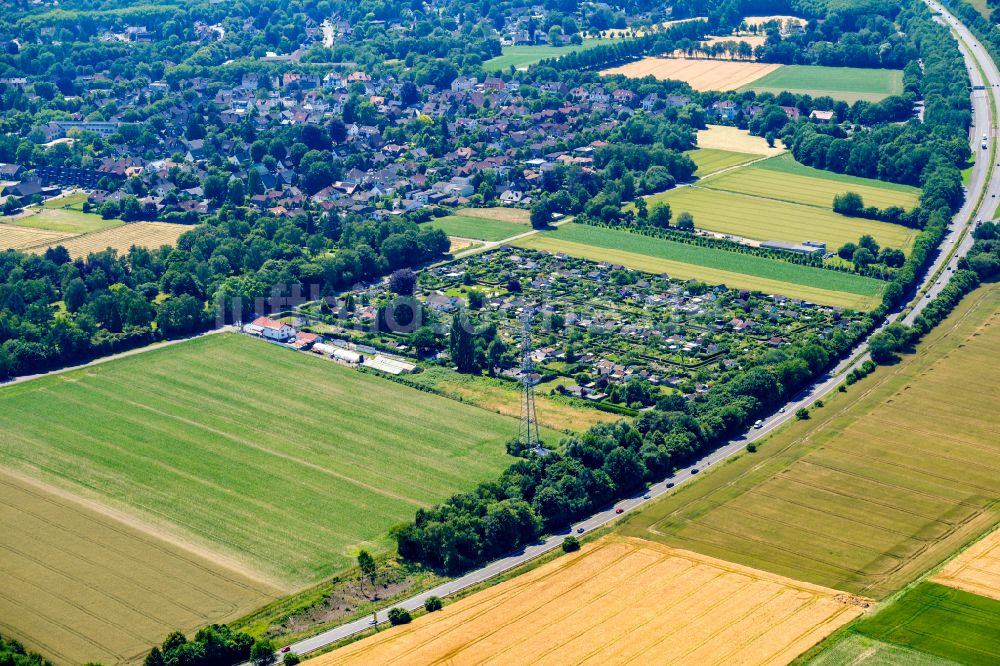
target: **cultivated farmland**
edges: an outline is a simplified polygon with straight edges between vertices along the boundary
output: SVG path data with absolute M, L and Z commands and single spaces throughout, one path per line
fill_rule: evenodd
M 730 287 L 751 289 L 805 299 L 820 303 L 864 310 L 873 307 L 883 288 L 883 282 L 857 275 L 792 264 L 783 261 L 644 236 L 618 230 L 568 223 L 554 231 L 538 233 L 515 241 L 518 246 L 567 254 L 597 261 L 605 261 L 656 274 L 666 273 L 675 278 L 703 280 L 711 284 L 725 284 Z
M 56 243 L 62 239 L 71 238 L 74 234 L 36 229 L 8 224 L 0 224 L 0 249 L 8 249 L 23 250 L 29 248 Z
M 796 578 L 879 598 L 896 591 L 999 522 L 995 504 L 1000 488 L 1000 442 L 995 415 L 1000 404 L 1000 366 L 994 361 L 1000 353 L 1000 287 L 993 285 L 977 290 L 921 344 L 920 351 L 829 400 L 823 409 L 813 409 L 812 421 L 795 423 L 762 442 L 759 451 L 712 471 L 699 482 L 639 513 L 625 524 L 623 531 Z
M 884 610 L 858 623 L 853 630 L 872 638 L 971 666 L 994 666 L 1000 662 L 1000 601 L 924 581 L 908 591 Z
M 691 213 L 697 228 L 758 241 L 779 240 L 799 243 L 804 240 L 823 241 L 830 252 L 847 242 L 855 242 L 864 234 L 871 234 L 880 245 L 909 250 L 915 237 L 916 231 L 900 225 L 847 217 L 822 208 L 713 188 L 716 179 L 709 179 L 702 184 L 674 189 L 648 197 L 646 203 L 664 202 L 669 204 L 675 215 L 683 211 Z M 726 179 L 721 185 L 732 187 L 750 186 L 759 179 L 757 174 L 763 174 L 763 183 L 782 180 L 779 175 L 770 176 L 764 171 L 753 173 L 746 179 L 743 174 L 749 170 L 742 169 L 717 176 Z
M 862 613 L 860 608 L 835 591 L 791 580 L 684 551 L 667 548 L 639 539 L 609 538 L 457 602 L 403 627 L 396 627 L 308 662 L 314 666 L 399 663 L 500 664 L 602 664 L 627 662 L 669 664 L 784 664 L 839 627 Z
M 126 225 L 73 237 L 43 245 L 37 245 L 26 249 L 36 253 L 42 253 L 47 249 L 56 245 L 63 245 L 73 258 L 82 258 L 91 253 L 101 251 L 110 247 L 122 253 L 127 252 L 131 246 L 155 248 L 165 245 L 174 245 L 181 234 L 192 229 L 189 225 L 155 222 L 135 222 Z
M 700 184 L 706 187 L 831 209 L 834 196 L 849 190 L 861 195 L 866 206 L 884 208 L 895 206 L 909 210 L 919 204 L 919 189 L 909 186 L 824 171 L 799 164 L 789 153 L 770 160 L 760 161 L 746 168 L 723 174 Z
M 751 90 L 758 93 L 766 92 L 776 94 L 786 91 L 798 94 L 806 94 L 816 97 L 826 96 L 852 103 L 856 101 L 879 101 L 891 95 L 902 94 L 903 87 L 901 70 L 799 65 L 785 65 L 741 85 L 741 90 Z
M 658 80 L 671 79 L 686 82 L 697 91 L 708 91 L 712 90 L 727 91 L 746 86 L 779 69 L 782 65 L 740 61 L 730 61 L 706 59 L 647 57 L 640 60 L 604 70 L 600 74 L 609 75 L 621 75 L 631 78 L 640 78 L 651 75 Z
M 702 148 L 685 152 L 698 165 L 694 175 L 698 177 L 704 177 L 722 170 L 745 164 L 752 161 L 761 159 L 761 155 L 708 148 Z
M 995 599 L 1000 600 L 1000 529 L 970 548 L 945 566 L 932 580 L 938 583 Z
M 411 518 L 416 508 L 429 506 L 496 474 L 511 462 L 503 444 L 518 431 L 515 420 L 242 336 L 220 333 L 84 369 L 0 388 L 0 463 L 151 520 L 206 547 L 229 554 L 292 585 L 313 581 L 347 566 L 359 546 L 377 550 L 389 545 L 388 528 Z M 558 441 L 558 434 L 546 431 L 545 438 Z
M 873 639 L 856 633 L 850 633 L 807 662 L 809 666 L 899 666 L 956 666 L 955 662 Z
M 437 218 L 427 223 L 430 227 L 442 229 L 448 236 L 486 241 L 497 241 L 529 230 L 528 211 L 509 208 L 466 208 L 448 216 Z
M 280 595 L 279 589 L 145 530 L 36 483 L 0 471 L 0 529 L 4 533 L 0 586 L 0 630 L 61 663 L 84 663 L 92 660 L 107 663 L 135 662 L 170 630 L 177 629 L 190 633 L 206 624 L 231 620 Z
M 430 227 L 443 230 L 447 235 L 455 237 L 487 241 L 497 241 L 530 230 L 526 226 L 514 223 L 486 219 L 458 214 L 437 218 L 427 223 Z

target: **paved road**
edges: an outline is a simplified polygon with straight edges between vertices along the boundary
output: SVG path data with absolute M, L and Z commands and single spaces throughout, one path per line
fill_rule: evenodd
M 858 346 L 853 354 L 801 392 L 758 429 L 753 429 L 672 476 L 653 485 L 646 491 L 621 501 L 575 524 L 567 532 L 551 536 L 493 563 L 396 604 L 408 610 L 420 609 L 428 596 L 444 597 L 502 574 L 560 546 L 566 536 L 580 532 L 588 532 L 618 519 L 617 509 L 627 513 L 669 492 L 678 485 L 691 480 L 700 472 L 745 449 L 747 444 L 762 439 L 793 418 L 795 411 L 834 391 L 848 373 L 868 359 L 867 340 Z M 987 95 L 991 95 L 1000 103 L 1000 72 L 973 36 L 945 12 L 943 18 L 958 32 L 974 85 L 980 85 L 982 79 L 972 60 L 978 60 L 986 73 L 986 91 L 974 91 L 973 99 L 975 126 L 970 137 L 976 160 L 969 183 L 966 203 L 955 217 L 940 253 L 925 278 L 912 309 L 905 317 L 909 322 L 940 290 L 950 273 L 944 269 L 942 284 L 938 284 L 937 274 L 948 264 L 953 270 L 958 258 L 971 248 L 972 240 L 968 233 L 977 218 L 990 219 L 1000 197 L 1000 171 L 990 157 L 995 151 L 981 149 L 982 134 L 987 133 L 995 146 L 997 131 L 992 126 Z M 304 654 L 323 648 L 371 627 L 371 617 L 366 617 L 329 630 L 291 645 L 291 651 Z M 378 612 L 379 623 L 388 622 L 385 610 Z M 902 315 L 897 310 L 886 319 L 893 322 Z M 984 187 L 986 192 L 982 205 L 977 205 Z M 934 2 L 926 1 L 933 9 L 941 9 Z M 919 296 L 925 288 L 930 298 Z M 958 247 L 953 254 L 950 250 L 957 242 Z

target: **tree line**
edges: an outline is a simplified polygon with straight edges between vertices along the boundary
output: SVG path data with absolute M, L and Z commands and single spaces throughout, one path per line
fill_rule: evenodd
M 335 214 L 305 214 L 289 220 L 226 206 L 204 223 L 181 236 L 175 248 L 132 248 L 122 255 L 108 249 L 74 261 L 61 245 L 36 256 L 11 250 L 0 252 L 0 379 L 47 370 L 164 339 L 206 330 L 221 316 L 225 322 L 249 318 L 262 307 L 276 286 L 283 288 L 282 297 L 293 293 L 329 295 L 352 285 L 443 256 L 450 246 L 445 233 L 402 219 L 379 222 L 349 215 L 343 221 Z

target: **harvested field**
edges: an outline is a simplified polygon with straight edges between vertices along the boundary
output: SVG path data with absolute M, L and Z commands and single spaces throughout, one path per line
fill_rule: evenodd
M 740 153 L 747 153 L 761 156 L 772 157 L 785 152 L 778 141 L 776 147 L 769 147 L 764 138 L 751 135 L 748 131 L 731 126 L 708 125 L 706 129 L 697 131 L 697 145 L 702 149 L 715 149 Z
M 812 410 L 812 419 L 791 424 L 759 443 L 759 450 L 703 474 L 698 482 L 630 517 L 621 530 L 626 534 L 648 538 L 796 578 L 879 599 L 893 593 L 951 556 L 957 549 L 1000 524 L 996 498 L 1000 495 L 1000 425 L 995 417 L 1000 400 L 1000 285 L 987 285 L 969 295 L 957 309 L 925 339 L 916 353 L 826 400 L 825 408 Z
M 127 252 L 131 246 L 155 248 L 165 245 L 174 245 L 181 234 L 194 228 L 189 225 L 155 222 L 135 222 L 114 228 L 73 237 L 57 242 L 49 242 L 49 244 L 32 246 L 30 250 L 35 253 L 42 253 L 47 249 L 56 245 L 63 245 L 74 259 L 85 257 L 90 253 L 102 251 L 110 247 L 121 253 Z
M 960 589 L 975 594 L 1000 600 L 1000 530 L 997 530 L 968 549 L 946 565 L 932 580 L 940 584 Z
M 481 244 L 472 240 L 461 238 L 455 238 L 453 237 L 449 239 L 450 241 L 449 252 L 453 254 L 459 252 L 477 247 Z
M 409 625 L 397 627 L 307 662 L 313 666 L 352 664 L 525 664 L 605 664 L 630 662 L 668 664 L 786 664 L 841 625 L 863 613 L 848 595 L 692 553 L 661 546 L 639 539 L 605 538 L 574 554 L 561 557 L 538 568 L 445 607 L 443 611 L 422 616 Z
M 513 242 L 517 246 L 566 254 L 596 261 L 605 261 L 656 274 L 666 273 L 675 278 L 700 280 L 713 284 L 719 284 L 806 299 L 814 302 L 864 310 L 872 308 L 881 293 L 884 283 L 857 275 L 792 264 L 779 260 L 659 239 L 618 230 L 568 223 L 554 231 L 537 233 Z
M 922 582 L 906 592 L 883 610 L 859 622 L 852 630 L 872 638 L 971 666 L 994 666 L 1000 662 L 1000 601 L 929 582 Z
M 160 525 L 167 530 L 295 586 L 319 580 L 351 564 L 359 546 L 378 551 L 390 545 L 389 528 L 412 518 L 417 507 L 426 507 L 495 476 L 512 461 L 503 444 L 516 433 L 518 421 L 240 335 L 219 333 L 86 368 L 0 388 L 0 463 Z M 557 440 L 559 435 L 546 430 L 543 436 Z
M 903 89 L 902 70 L 815 66 L 805 65 L 787 65 L 768 73 L 764 76 L 742 85 L 741 91 L 752 90 L 758 93 L 767 92 L 777 94 L 785 90 L 797 94 L 807 94 L 813 97 L 827 96 L 852 103 L 861 100 L 874 102 L 879 101 L 891 95 L 901 94 Z
M 14 637 L 58 663 L 83 663 L 96 660 L 107 664 L 141 661 L 146 651 L 174 628 L 189 634 L 206 624 L 231 620 L 279 596 L 281 590 L 239 572 L 36 483 L 0 471 L 0 529 L 4 534 L 0 584 L 0 633 Z
M 24 250 L 42 245 L 46 246 L 67 238 L 72 238 L 76 234 L 36 229 L 4 223 L 0 225 L 0 249 L 7 249 Z
M 640 78 L 652 75 L 658 80 L 672 79 L 686 82 L 697 91 L 728 91 L 749 85 L 761 78 L 780 69 L 783 65 L 748 62 L 704 59 L 648 57 L 624 65 L 604 70 L 600 74 L 609 75 L 619 74 L 631 78 Z

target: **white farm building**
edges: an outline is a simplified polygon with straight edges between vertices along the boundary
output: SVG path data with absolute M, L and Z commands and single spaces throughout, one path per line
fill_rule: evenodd
M 295 336 L 296 332 L 291 325 L 274 320 L 267 317 L 259 317 L 243 327 L 243 332 L 260 336 L 266 339 L 281 342 L 286 342 Z

